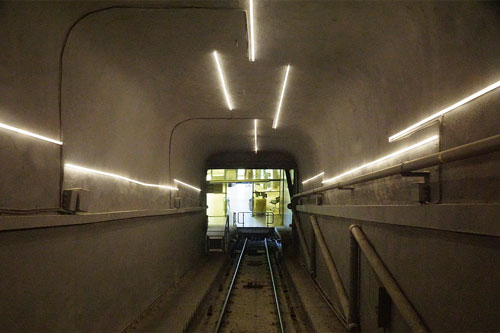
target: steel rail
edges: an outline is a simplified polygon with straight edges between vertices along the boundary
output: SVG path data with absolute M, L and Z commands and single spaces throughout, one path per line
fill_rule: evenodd
M 424 168 L 461 160 L 477 156 L 494 152 L 500 150 L 500 133 L 493 136 L 446 150 L 428 155 L 412 160 L 396 164 L 392 166 L 358 176 L 346 179 L 338 182 L 295 194 L 292 199 L 326 191 L 336 189 L 341 189 L 348 186 L 366 182 L 417 170 Z
M 215 330 L 215 333 L 219 332 L 219 331 L 225 312 L 231 293 L 232 289 L 238 273 L 242 258 L 243 257 L 246 246 L 248 239 L 246 237 L 241 251 L 235 271 L 225 299 L 223 306 L 221 310 Z
M 280 326 L 281 333 L 284 333 L 284 328 L 282 320 L 281 314 L 278 297 L 275 283 L 273 271 L 270 259 L 268 247 L 267 242 L 267 238 L 266 238 L 264 243 L 265 245 L 267 261 L 268 261 L 268 265 L 270 273 L 273 290 L 276 307 Z

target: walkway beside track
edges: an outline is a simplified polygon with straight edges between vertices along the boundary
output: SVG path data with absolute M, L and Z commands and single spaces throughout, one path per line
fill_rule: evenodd
M 180 332 L 185 331 L 190 324 L 199 309 L 203 304 L 205 299 L 213 288 L 215 284 L 223 275 L 227 257 L 222 253 L 216 253 L 201 257 L 197 265 L 195 265 L 175 284 L 169 288 L 158 298 L 125 329 L 124 332 L 143 331 L 170 332 Z
M 348 332 L 345 327 L 334 314 L 315 286 L 312 280 L 308 274 L 298 261 L 298 257 L 292 258 L 291 256 L 294 252 L 290 251 L 284 255 L 284 263 L 289 277 L 295 289 L 305 312 L 315 332 Z

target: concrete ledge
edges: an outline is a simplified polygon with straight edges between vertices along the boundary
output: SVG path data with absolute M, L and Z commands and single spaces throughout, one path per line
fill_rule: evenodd
M 97 223 L 134 218 L 156 216 L 182 214 L 205 211 L 206 207 L 187 207 L 189 208 L 171 209 L 145 210 L 119 211 L 117 212 L 89 213 L 74 215 L 40 215 L 18 216 L 0 216 L 0 231 L 8 231 L 28 229 L 38 228 L 59 227 L 84 224 Z
M 211 254 L 200 258 L 192 267 L 181 279 L 171 286 L 159 297 L 124 330 L 124 332 L 187 332 L 195 317 L 204 306 L 207 300 L 216 289 L 215 284 L 219 283 L 225 271 L 227 257 L 223 254 Z
M 435 205 L 326 205 L 321 206 L 313 205 L 298 205 L 296 209 L 300 212 L 318 215 L 338 217 L 387 224 L 432 229 L 439 230 L 500 237 L 500 226 L 499 222 L 500 214 L 500 204 L 437 204 Z
M 290 280 L 302 305 L 304 311 L 315 332 L 347 332 L 347 330 L 322 297 L 314 285 L 314 283 L 303 268 L 295 261 L 298 257 L 292 258 L 290 257 L 290 253 L 284 257 L 284 263 Z

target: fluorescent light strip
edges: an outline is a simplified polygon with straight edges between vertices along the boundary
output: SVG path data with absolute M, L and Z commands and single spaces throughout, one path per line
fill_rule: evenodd
M 255 61 L 255 49 L 254 30 L 254 11 L 253 0 L 249 0 L 250 14 L 250 61 Z
M 61 145 L 63 144 L 63 142 L 46 137 L 37 134 L 24 130 L 11 126 L 6 124 L 0 123 L 0 128 L 1 128 L 32 137 L 45 141 Z
M 423 145 L 438 139 L 439 138 L 438 134 L 430 137 L 415 144 L 395 152 L 373 161 L 355 168 L 329 179 L 323 181 L 322 183 L 329 183 L 334 181 L 342 177 L 353 173 L 367 167 L 396 156 L 404 153 L 419 147 Z
M 257 119 L 254 119 L 254 145 L 255 147 L 254 148 L 256 154 L 258 152 L 257 137 Z
M 306 184 L 306 183 L 315 179 L 325 174 L 323 173 L 325 172 L 322 172 L 302 182 L 302 184 Z
M 487 87 L 452 105 L 424 119 L 397 133 L 389 137 L 389 142 L 392 142 L 412 133 L 424 126 L 430 122 L 451 111 L 479 97 L 499 87 L 500 87 L 500 81 L 499 81 Z
M 114 178 L 123 180 L 144 186 L 172 190 L 179 190 L 175 187 L 164 185 L 160 185 L 145 183 L 135 180 L 122 176 L 110 173 L 97 170 L 79 166 L 73 164 L 67 163 L 66 162 L 65 167 L 84 172 L 92 173 L 107 176 Z
M 195 190 L 199 192 L 202 190 L 198 188 L 183 182 L 176 179 L 174 179 L 174 182 L 178 183 L 190 188 Z
M 217 51 L 214 51 L 213 53 L 217 66 L 221 83 L 224 93 L 229 110 L 231 110 L 233 109 L 231 104 L 226 86 L 225 82 L 224 77 L 220 63 Z
M 273 124 L 273 129 L 276 129 L 278 125 L 279 116 L 285 91 L 288 77 L 290 66 L 291 65 L 287 65 L 287 67 L 283 84 L 282 90 L 278 107 L 275 118 Z

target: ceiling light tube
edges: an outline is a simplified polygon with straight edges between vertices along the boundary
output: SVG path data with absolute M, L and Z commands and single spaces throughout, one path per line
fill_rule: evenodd
M 322 172 L 308 179 L 303 181 L 302 184 L 304 184 L 308 183 L 308 182 L 313 180 L 319 177 L 324 175 L 324 172 Z
M 254 150 L 256 154 L 258 152 L 257 137 L 257 119 L 254 119 Z
M 57 144 L 57 145 L 61 145 L 64 143 L 63 142 L 53 139 L 43 136 L 24 130 L 6 124 L 0 123 L 0 128 L 2 128 L 8 130 L 25 135 L 39 139 L 45 141 Z
M 499 87 L 500 87 L 500 81 L 499 81 L 487 87 L 452 105 L 424 119 L 397 133 L 389 137 L 389 142 L 393 142 L 413 133 L 426 125 L 432 121 L 453 110 L 481 96 Z
M 228 92 L 226 86 L 224 77 L 219 59 L 217 51 L 214 51 L 213 54 L 217 65 L 219 76 L 223 90 L 225 97 L 229 110 L 231 110 L 233 109 L 230 101 Z
M 277 128 L 278 124 L 279 117 L 283 99 L 286 87 L 288 77 L 290 66 L 291 65 L 287 65 L 287 67 L 284 80 L 280 98 L 278 107 L 275 118 L 273 124 L 272 128 L 275 129 Z
M 145 183 L 132 179 L 119 175 L 106 172 L 88 168 L 80 166 L 75 165 L 70 163 L 66 163 L 65 166 L 67 168 L 73 169 L 78 171 L 85 172 L 102 175 L 131 182 L 136 184 L 149 187 L 153 187 L 162 189 L 175 190 L 179 190 L 175 187 L 165 185 L 161 185 Z
M 439 137 L 437 134 L 410 146 L 395 152 L 373 161 L 355 168 L 351 170 L 345 172 L 332 178 L 322 181 L 322 183 L 330 183 L 342 177 L 353 173 L 362 169 L 383 161 L 396 156 L 417 148 L 428 143 L 438 139 Z
M 253 0 L 249 0 L 250 14 L 250 57 L 249 57 L 251 62 L 255 61 L 255 49 L 254 30 L 254 7 Z
M 195 190 L 199 192 L 202 190 L 198 188 L 188 184 L 176 179 L 174 179 L 174 182 L 178 183 L 185 186 Z

